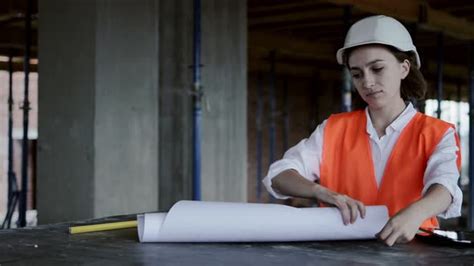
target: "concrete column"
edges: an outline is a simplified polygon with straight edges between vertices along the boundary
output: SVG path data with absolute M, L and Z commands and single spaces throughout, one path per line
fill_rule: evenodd
M 97 2 L 96 45 L 95 63 L 96 67 L 95 86 L 95 136 L 94 140 L 95 154 L 94 182 L 95 196 L 95 216 L 113 215 L 119 213 L 132 213 L 148 211 L 156 211 L 158 202 L 158 69 L 158 3 L 154 0 L 102 0 Z
M 39 5 L 42 18 L 39 23 L 39 56 L 42 66 L 39 72 L 39 141 L 38 164 L 38 207 L 39 223 L 45 223 L 156 210 L 158 205 L 158 25 L 158 7 L 156 1 L 150 0 L 95 1 L 91 0 L 40 0 Z
M 96 14 L 95 5 L 90 1 L 86 4 L 79 4 L 79 1 L 43 0 L 38 3 L 43 18 L 39 21 L 39 59 L 44 67 L 39 70 L 39 130 L 37 195 L 38 199 L 39 223 L 46 223 L 64 220 L 70 220 L 93 217 L 94 213 L 94 149 L 95 83 L 95 36 Z
M 202 83 L 205 94 L 204 107 L 208 104 L 209 109 L 203 110 L 202 177 L 202 194 L 203 200 L 233 201 L 247 201 L 247 20 L 246 1 L 222 0 L 202 0 L 202 43 L 203 47 L 202 62 L 204 66 L 202 71 L 203 79 Z
M 190 92 L 192 81 L 192 57 L 193 1 L 187 0 L 162 0 L 160 4 L 160 82 L 160 114 L 159 118 L 160 124 L 160 145 L 159 153 L 160 163 L 159 174 L 160 178 L 159 195 L 159 209 L 169 209 L 176 201 L 192 198 L 192 98 Z

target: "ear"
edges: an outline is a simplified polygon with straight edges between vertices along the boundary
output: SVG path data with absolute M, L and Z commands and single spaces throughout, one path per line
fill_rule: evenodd
M 401 78 L 402 80 L 406 78 L 408 75 L 410 71 L 411 64 L 409 60 L 407 59 L 405 59 L 401 64 Z

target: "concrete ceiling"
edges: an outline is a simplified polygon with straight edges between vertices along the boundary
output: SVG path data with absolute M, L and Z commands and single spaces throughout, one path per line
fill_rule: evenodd
M 27 8 L 27 4 L 28 0 L 0 0 L 0 7 L 0 69 L 6 69 L 7 65 L 4 57 L 8 57 L 10 55 L 14 56 L 14 68 L 17 72 L 23 69 L 22 58 L 25 52 L 25 39 L 26 35 L 25 24 L 25 16 Z M 37 31 L 38 19 L 38 0 L 31 0 L 32 14 L 32 27 L 31 38 L 32 42 L 31 49 L 31 58 L 37 58 L 37 51 L 38 35 Z

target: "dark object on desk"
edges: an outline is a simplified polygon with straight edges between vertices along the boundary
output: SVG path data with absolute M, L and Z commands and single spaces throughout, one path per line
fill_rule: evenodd
M 437 245 L 457 247 L 474 247 L 474 231 L 450 231 L 435 229 L 437 230 L 430 231 L 422 229 L 423 233 L 417 234 L 416 237 L 423 242 L 430 244 Z

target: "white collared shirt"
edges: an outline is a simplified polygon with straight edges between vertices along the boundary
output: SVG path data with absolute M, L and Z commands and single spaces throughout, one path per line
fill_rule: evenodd
M 444 185 L 451 194 L 454 200 L 445 212 L 437 215 L 442 218 L 448 218 L 461 216 L 462 192 L 457 184 L 459 177 L 459 173 L 456 161 L 458 148 L 456 144 L 455 133 L 454 128 L 449 128 L 446 132 L 441 140 L 437 145 L 427 164 L 424 175 L 424 187 L 422 193 L 424 195 L 429 187 L 434 184 Z M 294 169 L 305 178 L 313 182 L 319 179 L 320 173 L 320 167 L 323 143 L 323 136 L 324 130 L 327 120 L 324 120 L 316 129 L 309 138 L 301 140 L 298 144 L 288 150 L 280 160 L 274 162 L 270 167 L 267 176 L 263 179 L 263 183 L 270 194 L 279 199 L 286 199 L 291 197 L 283 195 L 271 187 L 272 179 L 284 170 Z M 366 129 L 369 137 L 377 184 L 380 185 L 384 170 L 389 156 L 402 131 L 409 122 L 415 116 L 416 110 L 410 102 L 403 112 L 386 128 L 385 135 L 379 138 L 373 125 L 367 109 L 365 111 L 367 118 L 367 124 Z

